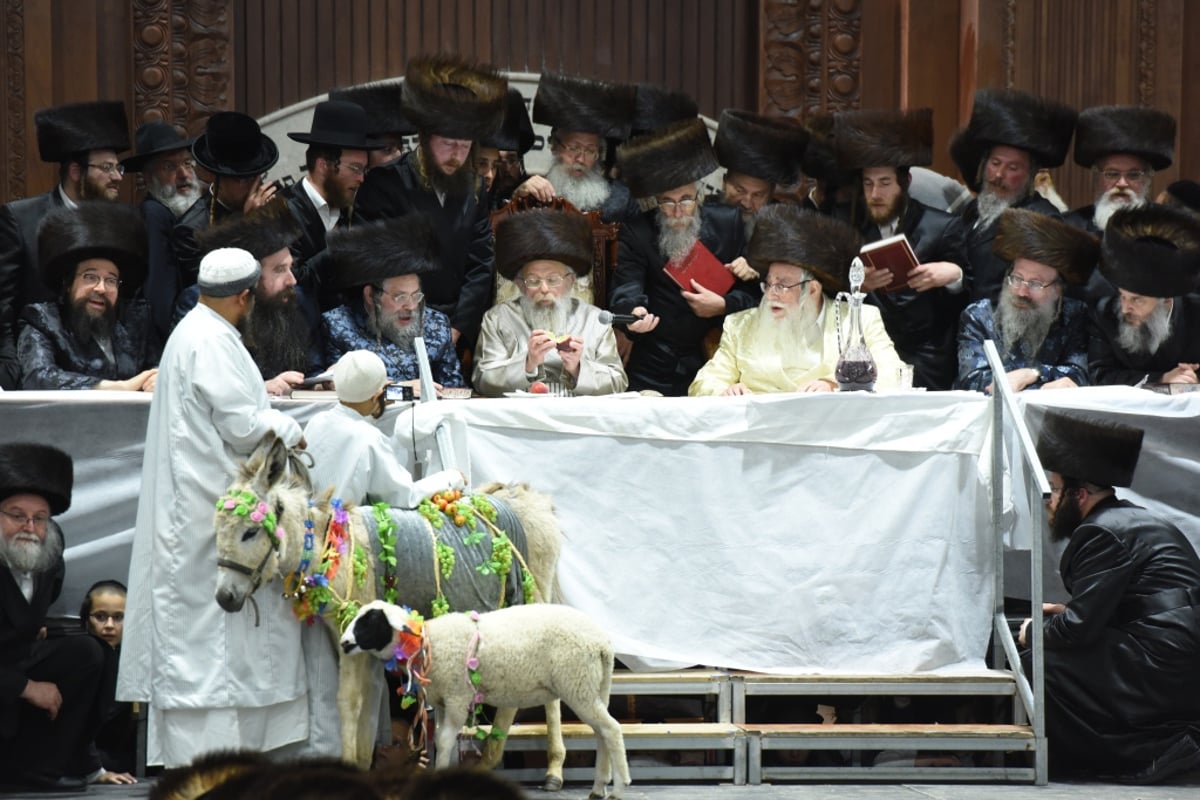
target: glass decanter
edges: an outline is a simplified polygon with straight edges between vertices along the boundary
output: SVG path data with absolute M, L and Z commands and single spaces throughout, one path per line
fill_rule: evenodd
M 860 291 L 865 275 L 865 270 L 860 259 L 856 257 L 849 271 L 850 293 L 840 292 L 835 299 L 835 310 L 839 310 L 838 321 L 839 359 L 834 373 L 840 391 L 873 391 L 877 378 L 877 367 L 864 338 L 861 319 L 864 294 Z M 850 322 L 847 336 L 843 341 L 840 317 L 841 301 L 847 302 L 850 310 Z

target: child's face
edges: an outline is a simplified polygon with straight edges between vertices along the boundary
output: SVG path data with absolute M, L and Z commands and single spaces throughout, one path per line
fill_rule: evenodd
M 115 648 L 120 644 L 123 633 L 123 623 L 126 599 L 124 595 L 116 592 L 100 590 L 92 595 L 92 606 L 87 623 L 89 632 L 105 641 L 111 646 Z

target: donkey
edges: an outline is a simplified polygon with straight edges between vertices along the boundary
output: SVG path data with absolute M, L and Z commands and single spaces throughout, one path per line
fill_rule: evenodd
M 498 513 L 493 524 L 484 512 L 488 504 L 470 507 L 474 531 L 412 511 L 343 505 L 326 490 L 315 498 L 302 470 L 289 469 L 289 450 L 273 433 L 268 433 L 243 465 L 226 494 L 217 501 L 214 522 L 218 560 L 217 602 L 226 612 L 239 612 L 248 599 L 257 615 L 252 595 L 260 586 L 278 578 L 296 606 L 298 617 L 318 616 L 327 625 L 334 646 L 360 606 L 389 594 L 381 583 L 398 591 L 400 601 L 430 616 L 445 608 L 491 610 L 510 602 L 553 602 L 562 536 L 549 498 L 523 485 L 490 484 L 481 490 Z M 344 759 L 365 768 L 370 764 L 374 738 L 373 715 L 361 713 L 373 663 L 368 659 L 339 657 L 338 698 Z M 560 708 L 557 701 L 546 705 L 548 763 L 544 789 L 560 790 L 565 750 L 562 740 Z M 501 708 L 483 751 L 483 766 L 498 765 L 503 752 L 503 737 L 514 719 L 516 708 Z M 479 573 L 495 573 L 511 550 L 509 580 L 496 593 L 497 577 L 487 578 L 488 589 L 478 587 Z M 368 530 L 375 525 L 386 544 L 376 558 Z M 387 527 L 417 534 L 404 539 L 386 534 Z

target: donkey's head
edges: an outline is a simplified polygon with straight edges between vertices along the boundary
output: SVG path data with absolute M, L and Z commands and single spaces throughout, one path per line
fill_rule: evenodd
M 276 494 L 287 470 L 289 452 L 283 441 L 272 432 L 267 434 L 241 468 L 235 482 L 217 502 L 214 523 L 218 561 L 217 602 L 226 611 L 235 612 L 241 609 L 247 597 L 278 571 L 278 551 L 282 535 L 281 520 L 284 509 Z

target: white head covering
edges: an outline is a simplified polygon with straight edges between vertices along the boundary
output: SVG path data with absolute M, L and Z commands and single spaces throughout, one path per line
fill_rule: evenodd
M 246 250 L 237 248 L 220 248 L 210 252 L 200 261 L 198 283 L 201 294 L 210 297 L 230 297 L 252 287 L 258 282 L 261 271 L 260 263 Z
M 386 368 L 380 357 L 374 353 L 366 350 L 357 350 L 345 353 L 334 366 L 332 370 L 337 396 L 340 401 L 356 403 L 368 400 L 380 391 L 388 382 Z

